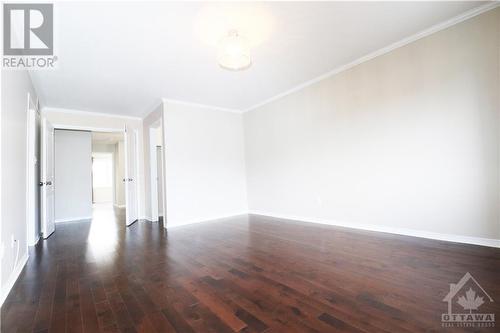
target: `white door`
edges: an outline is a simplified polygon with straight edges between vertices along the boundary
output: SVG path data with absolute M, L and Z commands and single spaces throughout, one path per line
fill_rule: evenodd
M 135 222 L 138 218 L 137 193 L 137 130 L 130 129 L 126 129 L 125 136 L 125 176 L 124 180 L 125 184 L 126 217 L 126 226 L 130 225 Z
M 42 160 L 41 167 L 41 176 L 40 185 L 42 186 L 41 197 L 41 208 L 42 234 L 43 238 L 48 238 L 55 230 L 55 216 L 54 179 L 54 126 L 44 118 L 42 120 L 41 147 L 42 149 L 41 160 Z
M 40 230 L 41 208 L 40 203 L 41 199 L 40 195 L 41 189 L 39 185 L 41 180 L 40 165 L 40 144 L 41 118 L 36 106 L 30 101 L 30 107 L 28 111 L 28 152 L 27 159 L 28 165 L 27 187 L 28 225 L 27 231 L 28 233 L 28 245 L 32 246 L 38 241 L 40 234 Z

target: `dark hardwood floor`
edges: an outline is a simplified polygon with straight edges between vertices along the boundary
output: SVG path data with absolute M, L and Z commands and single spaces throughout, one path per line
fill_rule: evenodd
M 440 315 L 448 310 L 444 300 L 451 283 L 456 283 L 469 271 L 496 302 L 483 305 L 480 309 L 500 316 L 500 249 L 451 243 L 273 219 L 260 216 L 245 216 L 165 230 L 161 224 L 141 221 L 128 228 L 124 227 L 123 216 L 103 207 L 95 209 L 93 221 L 58 224 L 55 234 L 31 250 L 28 263 L 1 310 L 1 333 L 20 332 L 218 332 L 431 332 L 480 331 L 493 332 L 499 328 L 442 328 Z

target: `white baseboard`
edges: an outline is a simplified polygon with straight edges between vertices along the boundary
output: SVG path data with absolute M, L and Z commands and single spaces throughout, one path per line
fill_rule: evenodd
M 153 220 L 153 218 L 149 216 L 142 216 L 144 217 L 140 217 L 140 219 L 145 220 L 152 222 L 157 222 L 160 220 Z M 162 218 L 163 218 L 163 215 L 160 215 L 157 217 Z
M 28 246 L 33 246 L 37 244 L 41 237 L 41 235 L 38 235 L 35 239 L 28 242 Z
M 146 220 L 152 222 L 158 222 L 158 220 L 154 221 L 152 217 L 148 216 L 142 216 L 137 219 L 139 220 Z M 162 217 L 161 215 L 160 217 Z
M 250 214 L 261 215 L 275 218 L 291 220 L 302 222 L 313 223 L 343 227 L 362 230 L 388 233 L 422 238 L 445 241 L 477 245 L 500 248 L 500 239 L 493 239 L 467 236 L 452 234 L 447 234 L 407 228 L 398 228 L 385 226 L 364 224 L 357 224 L 345 222 L 307 217 L 278 214 L 263 211 L 253 210 L 248 213 Z
M 234 213 L 217 216 L 213 216 L 205 218 L 188 220 L 187 221 L 175 222 L 167 222 L 166 227 L 168 229 L 176 228 L 189 225 L 201 223 L 217 222 L 218 220 L 236 217 L 236 216 L 247 215 L 249 211 L 245 211 L 243 212 L 234 212 Z
M 61 219 L 57 219 L 56 218 L 55 223 L 68 222 L 78 222 L 84 220 L 88 220 L 92 219 L 92 216 L 87 216 L 83 217 L 74 217 Z
M 27 262 L 29 257 L 28 253 L 26 253 L 21 259 L 10 275 L 1 291 L 0 306 L 2 306 L 18 278 Z

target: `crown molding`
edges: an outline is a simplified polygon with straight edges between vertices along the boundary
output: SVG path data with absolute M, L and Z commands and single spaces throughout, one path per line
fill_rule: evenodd
M 205 108 L 213 110 L 220 111 L 236 113 L 240 114 L 243 113 L 243 110 L 228 108 L 221 107 L 203 104 L 195 103 L 179 100 L 172 99 L 162 98 L 162 102 L 166 103 L 189 106 L 196 107 Z
M 239 109 L 222 107 L 180 100 L 165 98 L 161 98 L 161 102 L 166 103 L 197 107 L 213 110 L 242 114 L 256 109 L 314 84 L 343 72 L 363 63 L 385 54 L 423 38 L 491 10 L 500 6 L 500 1 L 490 1 L 486 4 L 475 8 L 452 18 L 387 46 L 365 55 L 353 61 L 338 67 L 310 80 L 304 82 L 294 87 L 272 97 L 264 100 L 247 108 Z M 59 112 L 83 114 L 102 116 L 115 117 L 127 119 L 142 120 L 153 110 L 158 106 L 158 102 L 155 102 L 153 107 L 147 108 L 145 113 L 140 117 L 100 112 L 95 112 L 62 108 L 56 108 L 48 106 L 44 106 L 42 110 L 51 110 Z
M 352 68 L 356 66 L 409 44 L 440 31 L 498 7 L 500 6 L 500 1 L 490 1 L 490 2 L 482 6 L 477 7 L 436 25 L 433 26 L 401 40 L 375 51 L 334 69 L 326 73 L 298 85 L 290 89 L 265 100 L 250 107 L 243 110 L 243 112 L 248 112 L 270 103 L 328 78 Z
M 138 120 L 142 120 L 142 118 L 140 117 L 132 116 L 102 112 L 96 112 L 80 110 L 63 108 L 52 107 L 48 106 L 44 106 L 42 109 L 42 113 L 45 112 L 53 112 L 71 114 L 86 115 L 95 116 L 110 117 L 126 119 Z

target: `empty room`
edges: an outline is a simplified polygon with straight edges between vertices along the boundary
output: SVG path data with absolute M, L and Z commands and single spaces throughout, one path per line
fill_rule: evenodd
M 280 1 L 272 2 L 94 1 L 2 2 L 1 136 L 0 255 L 0 332 L 131 332 L 224 333 L 363 332 L 367 333 L 442 332 L 498 332 L 500 313 L 500 1 Z

